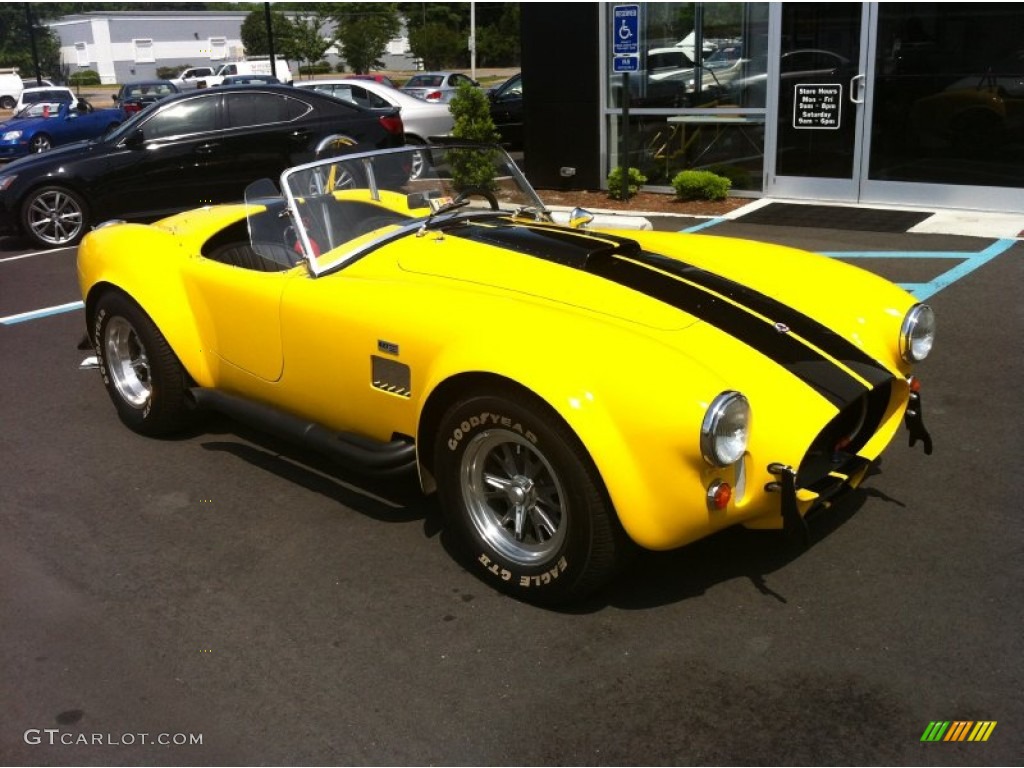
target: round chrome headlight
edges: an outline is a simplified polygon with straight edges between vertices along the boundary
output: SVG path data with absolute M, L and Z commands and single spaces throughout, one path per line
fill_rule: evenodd
M 902 358 L 906 361 L 912 363 L 920 362 L 926 358 L 932 349 L 935 335 L 935 319 L 933 310 L 927 304 L 917 304 L 908 311 L 903 321 L 900 334 L 900 350 Z
M 750 417 L 750 408 L 747 400 L 740 392 L 728 391 L 720 394 L 712 401 L 704 417 L 701 429 L 701 448 L 703 457 L 710 464 L 723 467 L 734 463 L 742 457 L 747 448 Z

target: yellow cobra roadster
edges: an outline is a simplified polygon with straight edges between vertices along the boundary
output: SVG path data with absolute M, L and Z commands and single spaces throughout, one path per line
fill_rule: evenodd
M 800 250 L 718 237 L 595 226 L 594 217 L 579 209 L 558 224 L 508 156 L 493 146 L 452 144 L 350 154 L 291 168 L 278 180 L 253 183 L 242 202 L 196 209 L 147 225 L 110 222 L 89 233 L 78 250 L 78 270 L 88 329 L 106 388 L 123 423 L 140 434 L 161 435 L 180 430 L 209 408 L 319 449 L 366 473 L 418 472 L 424 493 L 438 492 L 446 523 L 468 566 L 484 580 L 522 600 L 549 605 L 579 599 L 609 582 L 632 549 L 674 549 L 732 525 L 802 531 L 806 517 L 857 485 L 902 425 L 931 452 L 912 366 L 927 357 L 934 339 L 934 313 L 896 285 L 848 265 Z

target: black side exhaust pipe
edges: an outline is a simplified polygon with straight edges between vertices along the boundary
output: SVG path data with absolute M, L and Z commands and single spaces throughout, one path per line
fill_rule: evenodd
M 396 439 L 386 442 L 380 442 L 350 433 L 332 431 L 320 425 L 291 415 L 270 406 L 248 400 L 214 389 L 194 387 L 189 390 L 191 405 L 196 409 L 213 410 L 294 443 L 320 452 L 348 466 L 373 474 L 383 474 L 411 468 L 415 463 L 416 456 L 414 443 L 408 439 Z

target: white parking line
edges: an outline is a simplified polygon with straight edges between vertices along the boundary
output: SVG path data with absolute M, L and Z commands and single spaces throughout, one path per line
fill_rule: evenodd
M 36 251 L 19 255 L 0 258 L 0 263 L 18 260 L 38 256 L 51 254 L 71 250 L 71 248 L 62 248 L 58 249 L 54 249 L 42 251 Z
M 73 311 L 84 308 L 84 302 L 80 301 L 75 301 L 64 304 L 16 314 L 4 317 L 0 317 L 0 325 L 11 325 L 29 321 L 53 315 Z

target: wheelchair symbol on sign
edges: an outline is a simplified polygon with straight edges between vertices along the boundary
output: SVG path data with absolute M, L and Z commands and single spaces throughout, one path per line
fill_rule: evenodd
M 627 41 L 633 37 L 633 33 L 627 24 L 624 18 L 622 20 L 622 24 L 618 31 L 618 35 L 620 40 Z

